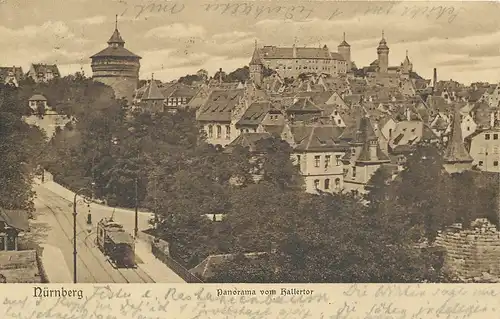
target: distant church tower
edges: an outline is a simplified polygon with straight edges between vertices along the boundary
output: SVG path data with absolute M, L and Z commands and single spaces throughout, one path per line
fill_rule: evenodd
M 465 171 L 472 168 L 473 159 L 470 155 L 466 149 L 463 141 L 460 117 L 460 112 L 459 114 L 458 108 L 455 112 L 451 134 L 445 151 L 444 158 L 444 166 L 445 170 L 449 173 L 456 173 Z
M 410 60 L 409 59 L 408 55 L 408 51 L 407 49 L 405 59 L 401 65 L 402 73 L 405 74 L 409 74 L 412 72 L 413 66 Z
M 249 66 L 250 78 L 256 85 L 260 87 L 262 85 L 263 71 L 263 63 L 260 57 L 260 56 L 257 45 L 257 41 L 255 41 L 255 46 L 251 61 L 250 60 Z
M 343 40 L 338 46 L 338 53 L 345 59 L 347 66 L 347 72 L 351 72 L 352 67 L 351 58 L 351 49 L 350 45 L 346 42 L 345 35 L 345 31 L 343 35 Z
M 388 72 L 389 60 L 389 48 L 386 41 L 384 37 L 384 33 L 382 30 L 382 38 L 377 49 L 378 58 L 379 72 L 382 73 L 386 73 Z
M 126 98 L 131 104 L 134 93 L 138 86 L 139 78 L 140 61 L 141 57 L 131 52 L 124 47 L 125 43 L 118 30 L 117 23 L 118 16 L 116 16 L 115 28 L 114 32 L 108 42 L 108 47 L 91 57 L 91 66 L 94 80 L 101 82 L 113 88 L 116 98 Z

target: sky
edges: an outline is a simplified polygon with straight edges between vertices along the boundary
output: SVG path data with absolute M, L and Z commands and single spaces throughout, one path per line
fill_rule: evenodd
M 150 78 L 153 72 L 156 79 L 170 81 L 205 68 L 211 75 L 220 68 L 230 72 L 249 63 L 256 41 L 260 45 L 316 47 L 326 45 L 335 53 L 345 31 L 347 42 L 351 45 L 352 59 L 358 67 L 368 65 L 377 58 L 376 49 L 383 32 L 390 49 L 389 64 L 396 67 L 403 61 L 407 50 L 415 71 L 427 79 L 432 77 L 433 68 L 437 68 L 439 80 L 455 80 L 466 84 L 477 81 L 500 82 L 500 4 L 496 2 L 418 2 L 300 1 L 217 1 L 187 0 L 175 2 L 168 0 L 47 0 L 0 0 L 0 66 L 22 66 L 26 72 L 31 63 L 57 63 L 63 75 L 82 70 L 91 76 L 90 57 L 104 48 L 115 27 L 115 15 L 118 14 L 118 27 L 126 43 L 126 48 L 141 56 L 140 78 Z

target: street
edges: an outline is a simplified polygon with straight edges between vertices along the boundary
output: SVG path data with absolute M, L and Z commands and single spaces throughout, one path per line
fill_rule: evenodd
M 96 235 L 95 231 L 97 222 L 102 218 L 111 216 L 113 209 L 95 204 L 90 204 L 90 211 L 92 215 L 92 228 L 90 233 L 86 224 L 89 207 L 84 203 L 78 203 L 77 208 L 77 282 L 82 283 L 148 283 L 155 282 L 141 267 L 142 262 L 136 250 L 137 263 L 138 267 L 134 269 L 115 269 L 95 243 Z M 52 245 L 60 249 L 65 259 L 64 261 L 72 274 L 73 270 L 73 203 L 50 190 L 44 184 L 33 187 L 37 194 L 35 201 L 36 215 L 36 223 L 48 225 L 44 240 L 44 244 Z M 134 226 L 134 211 L 116 210 L 114 218 L 117 222 L 122 223 L 125 229 L 132 234 Z M 139 230 L 146 230 L 149 216 L 145 214 L 139 214 Z M 45 269 L 52 266 L 49 264 L 44 264 Z M 60 263 L 60 260 L 54 260 L 53 263 Z

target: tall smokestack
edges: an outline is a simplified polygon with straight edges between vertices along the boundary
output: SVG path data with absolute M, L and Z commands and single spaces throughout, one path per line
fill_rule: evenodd
M 435 91 L 437 83 L 437 68 L 434 68 L 433 73 L 433 90 Z

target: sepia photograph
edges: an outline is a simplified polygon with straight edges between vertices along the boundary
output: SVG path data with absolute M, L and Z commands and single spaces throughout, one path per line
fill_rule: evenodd
M 0 0 L 0 282 L 5 283 L 389 283 L 500 283 L 500 5 L 495 2 L 319 1 L 242 1 L 38 0 Z M 311 289 L 280 288 L 283 295 L 312 294 Z

